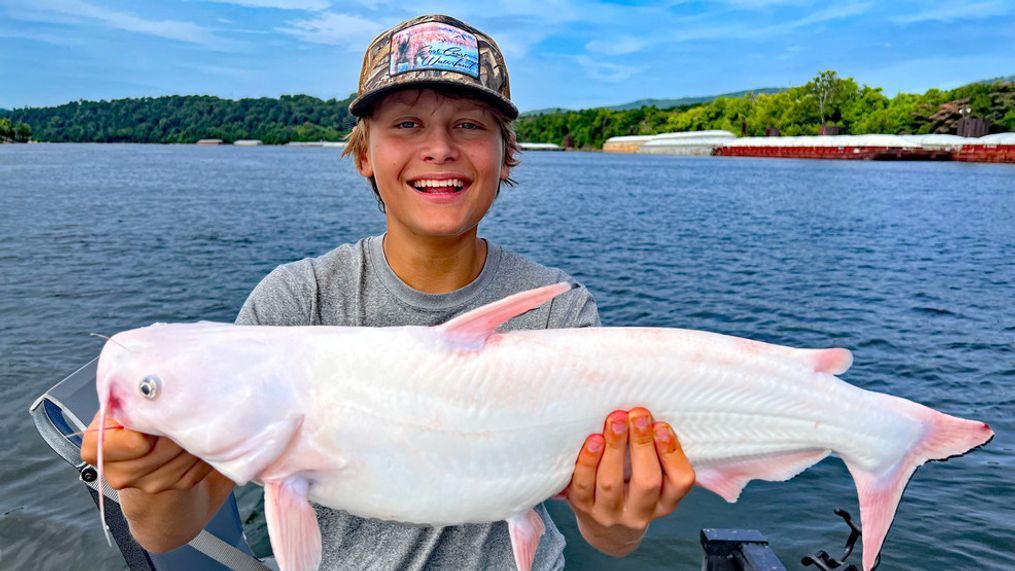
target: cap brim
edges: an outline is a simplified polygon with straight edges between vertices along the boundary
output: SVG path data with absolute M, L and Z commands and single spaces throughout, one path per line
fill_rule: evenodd
M 511 102 L 502 97 L 499 93 L 479 86 L 450 81 L 429 79 L 410 81 L 387 86 L 371 91 L 356 98 L 349 104 L 349 112 L 355 117 L 366 117 L 371 115 L 375 102 L 393 92 L 406 89 L 419 89 L 432 88 L 437 90 L 476 98 L 500 110 L 510 120 L 515 120 L 519 114 L 517 107 Z

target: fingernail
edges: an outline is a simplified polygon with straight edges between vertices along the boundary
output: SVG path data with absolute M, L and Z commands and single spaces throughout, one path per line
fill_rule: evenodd
M 668 427 L 664 425 L 656 426 L 655 433 L 656 439 L 661 442 L 667 442 L 670 438 L 670 432 Z
M 611 423 L 611 429 L 615 434 L 620 435 L 624 433 L 627 427 L 627 421 L 620 421 L 616 420 Z
M 589 452 L 595 453 L 600 451 L 603 447 L 603 443 L 599 438 L 594 438 L 587 443 L 586 447 Z
M 636 428 L 639 432 L 645 432 L 649 425 L 649 417 L 645 416 L 639 416 L 634 419 L 634 424 Z

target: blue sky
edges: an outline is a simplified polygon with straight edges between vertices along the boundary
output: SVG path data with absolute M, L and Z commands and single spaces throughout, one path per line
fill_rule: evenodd
M 1015 73 L 1015 0 L 877 1 L 747 0 L 646 2 L 621 0 L 592 2 L 553 0 L 418 2 L 295 0 L 0 0 L 0 108 L 51 105 L 81 99 L 104 99 L 175 94 L 208 94 L 232 98 L 304 93 L 324 98 L 344 97 L 355 90 L 364 48 L 375 34 L 398 22 L 423 13 L 441 12 L 457 17 L 494 36 L 506 54 L 515 100 L 521 110 L 555 107 L 579 108 L 622 103 L 638 99 L 706 95 L 758 87 L 799 85 L 825 68 L 884 89 L 886 93 L 954 87 L 975 80 Z

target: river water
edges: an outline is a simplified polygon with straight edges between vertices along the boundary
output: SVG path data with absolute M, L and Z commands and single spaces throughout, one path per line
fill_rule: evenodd
M 543 263 L 564 268 L 596 294 L 604 324 L 696 328 L 804 347 L 842 346 L 854 350 L 855 365 L 843 378 L 856 385 L 909 398 L 953 414 L 987 421 L 999 435 L 989 446 L 965 457 L 923 467 L 909 485 L 884 549 L 882 569 L 1015 569 L 1015 229 L 1015 165 L 851 162 L 667 157 L 573 153 L 528 154 L 516 172 L 518 188 L 504 190 L 481 229 L 483 235 Z M 0 569 L 122 568 L 119 552 L 106 548 L 92 503 L 73 470 L 54 455 L 34 431 L 26 409 L 37 395 L 98 353 L 101 341 L 89 336 L 164 321 L 231 320 L 256 282 L 279 263 L 326 252 L 335 246 L 384 229 L 369 188 L 335 149 L 0 144 L 0 429 L 5 437 L 0 466 Z M 703 490 L 695 490 L 671 517 L 653 524 L 641 549 L 620 561 L 596 554 L 577 536 L 566 505 L 554 502 L 551 511 L 569 538 L 568 563 L 579 569 L 695 569 L 701 564 L 697 533 L 701 527 L 747 527 L 762 530 L 788 568 L 798 568 L 801 555 L 823 549 L 837 553 L 847 529 L 831 511 L 840 506 L 857 515 L 855 489 L 841 461 L 831 457 L 788 483 L 753 482 L 734 506 Z M 245 517 L 258 506 L 256 489 L 240 497 Z M 265 532 L 254 523 L 248 534 L 261 549 Z

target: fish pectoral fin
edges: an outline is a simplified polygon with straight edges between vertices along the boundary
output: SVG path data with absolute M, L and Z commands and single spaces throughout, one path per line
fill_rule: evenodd
M 291 477 L 286 479 L 266 481 L 264 485 L 265 493 L 264 506 L 270 540 L 274 555 L 281 571 L 308 571 L 317 569 L 321 560 L 321 535 L 315 511 L 309 501 L 308 497 L 309 483 L 302 477 Z
M 740 494 L 749 481 L 756 479 L 771 481 L 784 481 L 790 479 L 821 460 L 831 452 L 827 449 L 812 449 L 806 450 L 736 459 L 695 467 L 696 484 L 717 494 L 729 502 L 736 502 Z
M 521 292 L 470 311 L 436 327 L 452 344 L 471 349 L 480 349 L 499 326 L 515 317 L 540 306 L 554 298 L 579 286 L 566 282 L 562 282 Z
M 541 537 L 545 531 L 545 527 L 541 517 L 533 508 L 526 512 L 513 516 L 507 520 L 508 528 L 517 570 L 522 571 L 530 571 Z

